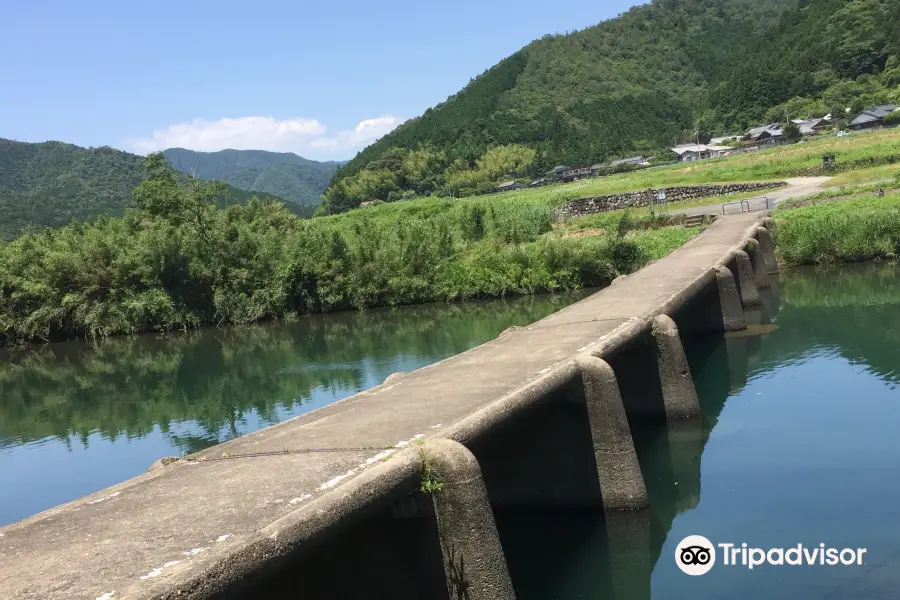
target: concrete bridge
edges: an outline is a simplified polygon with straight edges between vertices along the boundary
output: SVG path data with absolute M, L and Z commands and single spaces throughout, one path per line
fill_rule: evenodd
M 185 458 L 159 461 L 145 475 L 0 529 L 0 597 L 20 599 L 138 599 L 271 597 L 260 592 L 273 581 L 293 582 L 292 596 L 505 599 L 515 596 L 493 512 L 509 508 L 604 508 L 610 528 L 621 522 L 620 543 L 643 539 L 646 532 L 632 531 L 639 519 L 617 518 L 647 508 L 654 496 L 642 473 L 632 434 L 638 422 L 664 423 L 674 444 L 701 445 L 698 400 L 680 338 L 681 333 L 732 332 L 747 328 L 746 310 L 760 306 L 762 290 L 777 277 L 769 220 L 750 213 L 724 217 L 678 251 L 588 298 L 530 326 L 506 332 L 493 341 L 413 373 L 394 376 L 380 386 L 334 404 Z M 408 540 L 416 552 L 400 552 L 398 540 Z

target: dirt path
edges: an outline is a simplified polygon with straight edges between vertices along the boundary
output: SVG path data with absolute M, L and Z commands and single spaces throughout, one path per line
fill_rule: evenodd
M 830 178 L 826 177 L 803 177 L 786 179 L 790 187 L 770 192 L 765 192 L 757 197 L 748 199 L 751 212 L 774 208 L 779 204 L 787 200 L 811 195 L 823 191 L 824 185 Z M 726 199 L 724 201 L 707 205 L 679 210 L 675 209 L 667 212 L 667 214 L 685 214 L 689 216 L 696 215 L 711 214 L 722 215 L 724 208 L 726 215 L 740 212 L 738 201 Z M 761 199 L 768 198 L 768 204 Z

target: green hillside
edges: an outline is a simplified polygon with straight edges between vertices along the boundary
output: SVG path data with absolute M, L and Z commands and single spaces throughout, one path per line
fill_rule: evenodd
M 547 36 L 524 47 L 478 77 L 457 94 L 368 147 L 341 170 L 324 194 L 330 212 L 339 212 L 373 199 L 389 201 L 431 194 L 462 195 L 487 191 L 503 179 L 534 177 L 558 164 L 596 163 L 637 154 L 666 156 L 666 148 L 673 143 L 711 134 L 739 132 L 764 120 L 781 120 L 840 110 L 841 115 L 867 104 L 900 100 L 900 28 L 900 0 L 655 0 L 598 25 L 566 35 Z
M 74 219 L 82 221 L 101 215 L 121 216 L 132 200 L 132 189 L 144 176 L 143 157 L 107 147 L 85 148 L 59 142 L 29 143 L 0 139 L 0 239 L 11 239 L 29 226 L 46 227 L 61 227 Z M 284 201 L 268 194 L 252 193 L 231 187 L 228 202 L 245 203 L 252 195 Z M 286 203 L 296 215 L 309 216 L 311 209 Z
M 279 153 L 255 150 L 225 150 L 213 153 L 192 151 L 180 148 L 164 150 L 164 154 L 176 168 L 187 173 L 193 172 L 198 178 L 225 182 L 241 189 L 272 194 L 302 205 L 318 205 L 321 201 L 321 196 L 340 163 L 311 161 L 292 153 Z
M 710 89 L 705 101 L 707 107 L 701 119 L 708 124 L 743 125 L 761 120 L 771 121 L 829 114 L 852 117 L 868 106 L 889 103 L 900 103 L 900 19 L 900 0 L 804 0 L 798 10 L 788 12 L 778 26 L 744 50 L 736 68 Z

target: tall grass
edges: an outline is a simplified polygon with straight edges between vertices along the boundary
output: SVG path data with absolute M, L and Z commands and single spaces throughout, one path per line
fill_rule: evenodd
M 308 313 L 564 290 L 606 283 L 621 273 L 629 273 L 678 246 L 696 231 L 653 231 L 571 237 L 554 235 L 550 206 L 538 203 L 430 200 L 391 211 L 376 207 L 340 217 L 300 221 L 278 206 L 256 203 L 210 211 L 201 236 L 189 223 L 174 223 L 136 210 L 120 219 L 107 219 L 24 235 L 9 244 L 0 244 L 0 345 L 78 336 L 102 336 L 143 331 L 196 327 L 205 324 L 236 324 Z
M 781 209 L 775 212 L 776 225 L 775 236 L 777 252 L 783 262 L 794 265 L 821 264 L 843 262 L 857 262 L 881 258 L 895 258 L 900 252 L 900 193 L 893 193 L 882 197 L 867 195 L 842 202 L 838 201 L 787 209 Z
M 888 164 L 869 168 L 850 171 L 842 173 L 832 178 L 826 183 L 826 187 L 836 187 L 848 185 L 864 184 L 870 182 L 888 182 L 900 176 L 900 164 Z

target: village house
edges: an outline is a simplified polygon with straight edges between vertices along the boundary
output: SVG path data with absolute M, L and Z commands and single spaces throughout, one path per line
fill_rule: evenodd
M 635 168 L 649 166 L 650 164 L 649 160 L 643 156 L 639 156 L 611 161 L 609 164 L 596 164 L 591 167 L 591 176 L 597 176 L 605 173 L 609 173 L 625 167 L 633 167 Z
M 779 146 L 790 142 L 783 135 L 782 125 L 779 123 L 774 123 L 756 127 L 749 130 L 744 137 L 745 141 L 754 142 L 759 147 Z
M 671 148 L 672 152 L 676 153 L 682 162 L 691 162 L 713 158 L 716 158 L 729 155 L 734 149 L 730 147 L 700 144 L 688 144 L 681 145 Z
M 591 165 L 585 165 L 565 166 L 561 165 L 556 167 L 547 173 L 545 175 L 558 181 L 564 181 L 566 182 L 586 178 L 591 176 Z
M 851 128 L 855 130 L 875 129 L 884 127 L 884 118 L 897 110 L 896 106 L 892 104 L 882 105 L 872 107 L 860 113 L 850 124 Z
M 741 134 L 733 134 L 724 136 L 711 138 L 710 145 L 717 146 L 721 146 L 728 142 L 732 141 L 739 140 L 743 137 Z
M 512 181 L 508 181 L 498 185 L 495 189 L 496 192 L 500 192 L 524 189 L 528 186 L 520 182 L 513 180 Z
M 823 118 L 797 119 L 792 120 L 792 123 L 798 126 L 800 133 L 805 136 L 814 135 L 818 134 L 822 130 L 831 126 L 832 126 L 831 115 L 827 115 Z

